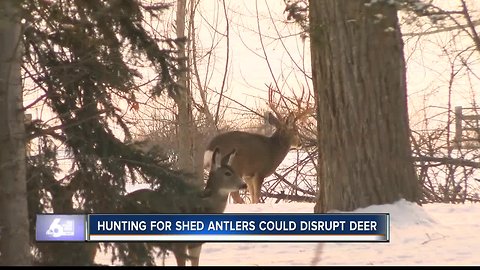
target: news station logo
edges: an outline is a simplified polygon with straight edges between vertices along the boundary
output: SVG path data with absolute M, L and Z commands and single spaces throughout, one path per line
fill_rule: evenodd
M 42 214 L 38 214 L 36 222 L 36 241 L 85 241 L 85 215 L 64 215 Z

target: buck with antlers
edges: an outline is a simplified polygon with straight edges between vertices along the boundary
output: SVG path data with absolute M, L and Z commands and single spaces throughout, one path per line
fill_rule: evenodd
M 213 153 L 209 176 L 204 190 L 199 192 L 194 188 L 191 190 L 183 191 L 182 195 L 166 193 L 161 194 L 157 191 L 146 189 L 138 190 L 126 195 L 129 205 L 126 210 L 130 211 L 148 213 L 190 213 L 194 214 L 211 213 L 223 213 L 226 207 L 228 196 L 230 192 L 238 191 L 247 187 L 245 182 L 235 173 L 231 166 L 235 159 L 236 151 L 234 149 L 222 158 L 220 153 L 217 148 Z M 200 253 L 203 243 L 199 242 L 191 243 L 181 242 L 167 243 L 146 244 L 170 249 L 174 254 L 178 266 L 185 266 L 188 258 L 191 262 L 192 266 L 198 266 Z
M 235 149 L 237 150 L 236 157 L 232 165 L 233 170 L 247 182 L 250 198 L 252 203 L 260 203 L 261 189 L 264 179 L 274 173 L 276 169 L 284 159 L 291 149 L 300 149 L 301 143 L 296 124 L 296 121 L 301 117 L 306 114 L 307 110 L 299 111 L 298 114 L 290 113 L 284 119 L 276 109 L 277 105 L 273 105 L 273 95 L 276 91 L 269 87 L 269 106 L 276 115 L 275 117 L 270 111 L 267 115 L 267 122 L 275 127 L 276 131 L 270 137 L 241 131 L 232 131 L 218 135 L 211 140 L 207 147 L 204 157 L 204 167 L 209 168 L 211 157 L 214 149 L 219 149 L 221 153 L 227 153 Z M 237 203 L 245 203 L 237 190 L 231 194 L 233 199 Z M 285 101 L 285 97 L 281 96 L 281 100 Z

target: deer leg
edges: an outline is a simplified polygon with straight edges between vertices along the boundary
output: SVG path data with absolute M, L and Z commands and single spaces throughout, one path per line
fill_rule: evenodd
M 239 191 L 234 191 L 236 192 L 231 192 L 230 194 L 234 202 L 234 203 L 239 204 L 243 204 L 245 203 L 243 199 L 241 197 L 239 193 Z
M 239 193 L 239 191 L 229 193 L 234 201 L 234 203 L 239 204 L 245 204 L 245 202 L 241 197 Z M 253 190 L 252 189 L 252 181 L 253 177 L 249 176 L 244 176 L 243 178 L 245 181 L 246 182 L 249 193 L 252 194 Z
M 200 244 L 191 246 L 188 247 L 189 253 L 189 257 L 192 266 L 199 266 L 199 259 L 202 247 L 202 245 Z
M 249 187 L 252 186 L 251 191 L 251 197 L 252 203 L 256 203 L 255 204 L 260 202 L 261 191 L 261 187 L 263 183 L 263 178 L 257 175 L 253 177 L 252 176 L 252 180 L 250 184 Z
M 255 186 L 256 176 L 250 176 L 252 177 L 245 178 L 247 186 L 247 188 L 249 192 L 250 198 L 250 202 L 252 203 L 256 203 L 254 197 L 255 199 Z
M 186 265 L 187 253 L 187 246 L 184 244 L 174 244 L 172 248 L 177 264 L 177 266 L 184 266 Z

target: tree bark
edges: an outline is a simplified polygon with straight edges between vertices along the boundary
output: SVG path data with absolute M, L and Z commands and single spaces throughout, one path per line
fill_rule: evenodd
M 31 259 L 29 241 L 29 228 L 26 183 L 25 148 L 25 132 L 22 93 L 21 70 L 21 32 L 19 12 L 19 1 L 11 0 L 2 0 L 0 4 L 0 216 L 0 265 L 31 265 Z
M 369 4 L 369 1 L 325 0 L 323 1 L 310 1 L 311 48 L 313 81 L 317 102 L 318 140 L 320 154 L 318 180 L 320 189 L 315 211 L 323 212 L 335 209 L 345 211 L 376 204 L 392 203 L 402 198 L 410 201 L 419 202 L 420 186 L 414 170 L 409 140 L 409 131 L 406 90 L 406 74 L 402 40 L 395 7 L 386 3 Z

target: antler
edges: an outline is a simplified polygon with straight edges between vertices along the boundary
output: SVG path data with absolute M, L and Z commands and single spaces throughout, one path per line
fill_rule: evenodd
M 305 101 L 305 89 L 302 85 L 302 91 L 300 97 L 292 91 L 293 95 L 293 98 L 289 98 L 287 97 L 277 89 L 273 88 L 271 84 L 268 86 L 268 104 L 271 110 L 276 114 L 277 118 L 282 117 L 282 115 L 278 110 L 280 103 L 289 111 L 295 115 L 295 119 L 298 120 L 305 118 L 307 115 L 311 114 L 314 110 L 311 106 L 311 99 L 312 95 L 308 90 L 307 96 Z M 275 101 L 275 95 L 279 95 L 278 101 Z
M 293 91 L 293 95 L 295 99 L 295 104 L 296 108 L 295 113 L 297 121 L 306 117 L 310 114 L 314 112 L 314 108 L 311 107 L 311 99 L 312 95 L 310 91 L 308 91 L 306 100 L 304 100 L 305 94 L 305 89 L 303 85 L 302 88 L 301 96 L 299 98 Z
M 282 101 L 283 97 L 279 92 L 278 89 L 274 89 L 271 84 L 268 86 L 268 104 L 269 108 L 273 111 L 278 119 L 280 119 L 282 118 L 282 114 L 279 112 L 277 108 L 279 107 L 280 101 Z M 280 94 L 280 97 L 276 103 L 275 105 L 275 100 L 274 96 L 276 92 L 277 93 Z M 286 102 L 284 101 L 283 101 L 284 103 Z

